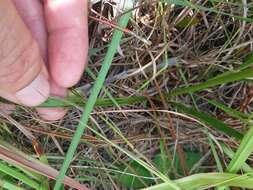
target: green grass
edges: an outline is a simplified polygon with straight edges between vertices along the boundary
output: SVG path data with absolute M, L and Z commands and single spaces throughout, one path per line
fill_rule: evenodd
M 236 171 L 243 166 L 243 164 L 248 157 L 252 151 L 251 130 L 245 136 L 240 132 L 230 127 L 223 122 L 202 111 L 199 111 L 184 105 L 177 102 L 170 101 L 171 104 L 180 111 L 194 117 L 207 125 L 215 128 L 229 136 L 243 141 L 236 154 L 233 158 L 227 170 L 227 171 L 232 173 Z M 208 80 L 208 81 L 198 84 L 179 88 L 172 91 L 164 95 L 168 98 L 189 93 L 192 93 L 219 85 L 233 82 L 242 80 L 246 80 L 253 75 L 252 68 L 248 67 L 241 70 L 231 71 L 227 72 Z M 204 185 L 217 186 L 221 186 L 225 185 L 228 186 L 251 187 L 251 179 L 244 179 L 248 176 L 239 176 L 227 174 L 220 174 L 202 174 L 201 178 L 198 180 L 199 175 L 193 176 L 195 178 L 187 178 L 188 181 L 182 184 L 178 183 L 180 187 L 185 187 L 188 185 L 190 186 L 198 181 L 203 178 L 203 182 L 199 182 L 199 184 L 196 188 Z M 94 100 L 95 106 L 102 107 L 113 106 L 116 100 L 118 105 L 124 105 L 135 104 L 145 102 L 146 98 L 143 96 L 132 96 L 134 97 L 118 98 L 114 98 L 114 102 L 110 99 L 100 99 Z M 240 112 L 219 103 L 213 100 L 204 99 L 209 103 L 215 106 L 223 111 L 232 117 L 234 117 L 248 123 L 250 122 L 249 115 Z M 78 97 L 72 96 L 65 100 L 66 101 L 52 99 L 47 102 L 42 106 L 46 107 L 57 106 L 64 106 L 68 107 L 74 104 L 80 105 L 81 106 L 85 104 L 85 101 L 81 101 Z M 149 188 L 147 189 L 156 189 L 160 190 L 168 188 L 172 184 L 167 182 L 161 185 Z M 147 168 L 152 172 L 154 172 L 154 169 L 145 164 L 146 163 L 139 160 L 136 161 Z M 217 179 L 215 180 L 210 178 L 210 176 L 216 175 Z M 130 158 L 135 159 L 130 153 L 127 153 Z M 124 152 L 125 151 L 115 145 L 114 146 L 120 150 Z M 243 181 L 243 183 L 238 184 L 238 179 Z M 153 98 L 159 100 L 158 96 Z M 212 149 L 214 152 L 214 148 L 212 144 Z M 217 162 L 217 154 L 215 157 Z M 177 189 L 176 185 L 174 189 Z M 159 173 L 158 176 L 161 177 Z M 219 168 L 221 169 L 221 165 Z
M 106 76 L 108 72 L 114 56 L 120 43 L 121 37 L 123 36 L 123 32 L 119 31 L 115 31 L 113 36 L 112 41 L 109 47 L 106 55 L 103 62 L 102 67 L 99 73 L 96 81 L 93 88 L 90 96 L 84 109 L 84 113 L 83 114 L 72 141 L 67 153 L 65 160 L 61 168 L 59 176 L 57 178 L 56 183 L 54 187 L 54 190 L 60 190 L 61 186 L 61 184 L 75 153 L 77 147 L 80 141 L 82 135 L 86 127 L 89 120 L 90 114 L 91 113 L 93 109 L 101 89 L 105 80 Z M 120 18 L 119 23 L 118 23 L 120 27 L 125 28 L 127 25 L 131 15 L 131 12 L 124 15 Z M 133 2 L 129 1 L 126 6 L 125 10 L 131 9 L 133 6 Z
M 95 60 L 96 64 L 102 62 L 100 72 L 96 72 L 97 68 L 93 69 L 93 64 L 88 68 L 86 72 L 94 85 L 88 99 L 84 98 L 81 91 L 73 89 L 69 97 L 62 99 L 52 97 L 39 107 L 64 107 L 82 111 L 82 115 L 76 127 L 68 129 L 58 127 L 64 125 L 64 121 L 55 124 L 47 123 L 42 125 L 50 125 L 47 135 L 51 137 L 53 132 L 59 132 L 62 136 L 56 148 L 63 148 L 68 150 L 66 155 L 48 153 L 39 158 L 40 163 L 49 164 L 61 169 L 59 175 L 54 169 L 55 184 L 47 179 L 47 172 L 41 172 L 28 169 L 22 165 L 16 165 L 8 160 L 0 161 L 0 187 L 4 189 L 22 189 L 49 190 L 54 184 L 54 190 L 60 190 L 64 184 L 71 186 L 71 181 L 66 183 L 66 174 L 76 174 L 75 179 L 81 182 L 86 182 L 101 189 L 108 189 L 116 187 L 120 190 L 122 186 L 131 187 L 136 179 L 145 190 L 192 189 L 197 190 L 215 188 L 220 190 L 232 187 L 253 189 L 253 170 L 249 158 L 253 150 L 253 132 L 251 114 L 239 111 L 239 106 L 245 94 L 239 94 L 240 99 L 233 97 L 234 90 L 230 95 L 230 100 L 222 99 L 226 91 L 216 95 L 223 87 L 236 85 L 245 86 L 251 86 L 253 56 L 252 52 L 247 56 L 242 64 L 235 63 L 238 58 L 237 54 L 241 49 L 233 55 L 230 62 L 218 62 L 219 58 L 225 55 L 225 49 L 232 47 L 242 29 L 238 26 L 233 34 L 225 22 L 220 25 L 224 28 L 224 35 L 229 39 L 220 47 L 217 57 L 211 57 L 210 62 L 217 62 L 221 65 L 213 64 L 208 64 L 204 67 L 200 64 L 195 67 L 199 68 L 203 67 L 206 69 L 199 71 L 179 62 L 170 66 L 167 60 L 171 58 L 180 58 L 181 54 L 169 53 L 171 39 L 167 30 L 172 26 L 164 24 L 176 18 L 179 12 L 184 8 L 191 10 L 191 16 L 185 17 L 184 24 L 179 27 L 175 26 L 179 39 L 182 31 L 192 27 L 197 27 L 203 21 L 201 20 L 191 25 L 192 19 L 200 17 L 200 11 L 208 17 L 207 22 L 211 22 L 209 16 L 216 15 L 213 20 L 219 21 L 223 18 L 233 18 L 238 25 L 245 20 L 251 27 L 252 17 L 244 17 L 231 11 L 219 10 L 218 5 L 223 4 L 243 9 L 243 4 L 239 2 L 229 2 L 214 0 L 209 0 L 207 4 L 203 5 L 184 0 L 164 0 L 155 6 L 155 15 L 150 15 L 149 19 L 154 19 L 154 27 L 148 27 L 144 30 L 138 30 L 138 24 L 149 26 L 149 22 L 144 19 L 137 22 L 132 16 L 133 1 L 126 1 L 124 9 L 125 13 L 118 17 L 118 25 L 122 28 L 129 27 L 139 39 L 145 39 L 151 30 L 159 27 L 162 22 L 162 35 L 151 44 L 145 44 L 135 48 L 142 53 L 147 52 L 138 65 L 143 75 L 127 78 L 129 86 L 122 80 L 117 81 L 110 89 L 105 86 L 105 81 L 112 64 L 117 61 L 117 50 L 124 49 L 128 41 L 135 45 L 135 41 L 131 41 L 132 36 L 122 40 L 123 32 L 118 30 L 112 30 L 112 37 L 109 45 L 99 48 L 90 49 L 90 62 L 101 54 L 102 60 Z M 188 176 L 184 176 L 183 172 L 176 167 L 179 159 L 176 149 L 178 145 L 177 143 L 181 143 L 186 157 L 184 161 L 190 171 Z M 149 148 L 145 147 L 145 141 L 136 142 L 129 139 L 137 130 L 140 126 L 141 132 L 147 136 Z M 197 140 L 204 147 L 205 155 L 196 163 L 188 163 L 195 157 L 202 154 L 193 150 Z M 128 51 L 124 51 L 122 57 L 128 57 L 117 71 L 133 68 L 126 63 L 136 61 L 134 55 L 128 55 Z M 75 155 L 79 143 L 84 151 L 86 146 L 96 153 L 90 158 L 83 158 L 82 151 Z M 3 140 L 0 144 L 18 155 L 22 155 L 33 163 L 34 158 L 23 153 L 10 146 Z M 153 82 L 160 82 L 168 78 L 169 89 L 162 86 L 155 88 Z M 157 52 L 162 55 L 162 60 L 165 64 L 157 69 L 160 59 L 154 60 L 153 54 Z M 177 142 L 173 142 L 168 131 L 170 127 L 175 127 Z M 150 55 L 153 70 L 143 65 Z M 144 122 L 148 117 L 151 121 L 146 122 L 143 126 L 134 120 L 135 116 Z M 205 160 L 211 161 L 212 170 L 205 168 Z M 8 129 L 7 123 L 0 129 L 10 134 L 12 129 Z M 158 151 L 161 158 L 158 165 L 154 162 Z M 190 140 L 185 142 L 181 139 L 192 135 L 195 130 L 195 133 Z M 37 125 L 41 124 L 40 120 L 32 119 L 32 124 Z M 157 131 L 157 127 L 149 128 L 152 125 L 161 127 L 161 135 Z M 26 119 L 16 119 L 25 125 L 31 124 L 26 123 Z M 92 137 L 94 141 L 83 140 L 83 137 Z M 85 187 L 75 183 L 76 188 L 85 189 Z M 166 115 L 169 110 L 172 114 L 168 120 Z M 65 139 L 64 133 L 70 135 L 71 139 Z M 156 143 L 152 142 L 153 135 L 158 139 Z M 206 109 L 202 104 L 210 106 L 211 110 Z M 171 11 L 169 18 L 163 15 Z M 172 8 L 167 4 L 174 4 L 176 8 Z M 181 122 L 185 122 L 183 128 L 179 126 Z M 138 174 L 139 168 L 145 173 Z M 184 133 L 190 127 L 195 128 Z M 74 173 L 68 173 L 70 167 Z M 119 176 L 126 181 L 119 181 Z M 168 108 L 164 109 L 164 101 Z M 230 123 L 238 123 L 235 127 Z M 200 52 L 198 62 L 203 52 Z M 125 127 L 123 122 L 129 122 Z M 47 126 L 41 130 L 48 130 Z M 136 141 L 143 137 L 136 137 Z M 172 14 L 175 9 L 177 14 Z M 99 94 L 103 92 L 103 98 Z M 44 147 L 48 146 L 46 141 Z M 161 94 L 157 93 L 161 89 Z M 127 86 L 130 90 L 126 90 Z M 150 129 L 147 133 L 146 129 Z
M 251 173 L 247 174 L 241 175 L 226 173 L 204 173 L 202 174 L 197 174 L 187 177 L 176 180 L 175 181 L 175 182 L 180 188 L 185 190 L 196 189 L 207 189 L 213 187 L 226 186 L 237 187 L 253 189 L 253 178 L 251 177 Z M 169 184 L 165 183 L 164 183 L 144 189 L 147 190 L 168 190 L 169 188 Z
M 227 168 L 227 171 L 233 173 L 237 173 L 248 158 L 252 152 L 253 150 L 253 137 L 252 139 L 253 133 L 253 128 L 250 126 L 248 131 L 244 136 L 241 142 L 241 143 L 232 159 Z

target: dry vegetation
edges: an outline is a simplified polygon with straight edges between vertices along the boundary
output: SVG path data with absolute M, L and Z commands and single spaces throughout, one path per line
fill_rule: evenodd
M 212 139 L 224 171 L 230 160 L 222 150 L 220 143 L 224 143 L 235 151 L 239 144 L 238 140 L 220 131 L 210 124 L 173 104 L 177 102 L 190 107 L 199 113 L 208 113 L 215 118 L 225 123 L 230 127 L 242 132 L 247 132 L 247 126 L 243 121 L 225 112 L 206 100 L 214 100 L 227 107 L 245 113 L 250 114 L 253 108 L 251 103 L 253 89 L 250 80 L 226 83 L 199 91 L 186 93 L 168 98 L 166 94 L 176 89 L 202 83 L 218 75 L 228 71 L 236 71 L 244 61 L 246 56 L 252 51 L 253 44 L 252 23 L 242 18 L 252 19 L 253 3 L 249 1 L 225 1 L 205 0 L 193 1 L 196 8 L 174 5 L 166 5 L 158 1 L 140 1 L 132 11 L 133 15 L 119 47 L 104 85 L 104 90 L 100 93 L 100 98 L 108 98 L 108 94 L 113 98 L 143 96 L 147 99 L 135 104 L 115 105 L 103 107 L 96 107 L 91 116 L 89 126 L 114 143 L 131 152 L 137 157 L 144 158 L 147 162 L 162 151 L 170 160 L 179 155 L 180 166 L 184 168 L 183 174 L 172 169 L 173 178 L 180 178 L 200 171 L 209 172 L 218 171 L 210 144 L 210 138 Z M 1 129 L 1 135 L 4 140 L 30 155 L 36 155 L 31 140 L 20 128 L 24 128 L 32 133 L 47 157 L 51 166 L 59 170 L 82 112 L 82 106 L 74 105 L 63 120 L 52 123 L 42 121 L 32 109 L 20 107 L 9 117 L 0 117 Z M 67 175 L 86 184 L 93 189 L 125 189 L 116 178 L 120 175 L 114 171 L 122 171 L 118 165 L 131 164 L 131 159 L 124 153 L 114 147 L 89 129 L 86 130 Z M 90 5 L 90 52 L 88 69 L 79 85 L 72 89 L 73 93 L 81 99 L 88 97 L 94 81 L 90 73 L 97 75 L 111 39 L 117 19 L 121 14 L 120 6 L 111 1 L 103 0 Z M 194 169 L 190 168 L 185 161 L 189 155 L 185 152 L 193 152 L 201 155 L 201 160 L 194 164 Z

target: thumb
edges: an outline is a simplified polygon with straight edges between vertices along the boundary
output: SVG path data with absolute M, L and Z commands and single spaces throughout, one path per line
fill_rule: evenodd
M 28 106 L 34 106 L 38 105 L 43 102 L 48 98 L 50 89 L 49 84 L 47 79 L 48 75 L 43 62 L 38 46 L 36 42 L 33 38 L 30 32 L 20 17 L 16 9 L 11 0 L 0 0 L 0 69 L 0 96 L 16 103 Z

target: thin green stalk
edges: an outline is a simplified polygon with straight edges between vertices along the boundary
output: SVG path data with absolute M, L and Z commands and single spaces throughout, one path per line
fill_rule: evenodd
M 208 125 L 213 127 L 225 133 L 225 134 L 240 140 L 243 138 L 243 134 L 236 130 L 237 129 L 232 128 L 225 123 L 213 117 L 209 114 L 202 111 L 201 112 L 194 109 L 178 102 L 169 102 L 180 111 L 188 114 L 194 116 L 194 117 Z
M 228 83 L 233 82 L 244 80 L 253 76 L 253 69 L 251 68 L 247 68 L 243 70 L 226 72 L 204 82 L 186 87 L 176 88 L 176 89 L 164 94 L 165 97 L 169 98 L 188 93 L 192 93 L 219 85 Z M 55 98 L 51 98 L 45 103 L 40 106 L 41 107 L 72 107 L 74 103 L 75 104 L 80 105 L 86 104 L 84 103 L 87 102 L 79 97 L 72 96 L 65 99 L 66 100 L 62 100 Z M 115 98 L 114 98 L 116 102 L 120 105 L 128 105 L 133 104 L 140 103 L 146 100 L 146 97 L 142 96 L 131 96 L 133 97 Z M 95 106 L 111 106 L 115 104 L 109 99 L 97 99 L 95 103 Z M 153 97 L 155 99 L 159 99 L 158 95 Z
M 85 107 L 84 112 L 81 119 L 79 125 L 78 123 L 77 129 L 73 138 L 60 172 L 59 176 L 57 178 L 56 183 L 54 187 L 54 190 L 60 190 L 62 183 L 64 177 L 67 171 L 81 138 L 86 127 L 89 119 L 90 114 L 92 111 L 96 103 L 99 94 L 101 89 L 103 86 L 106 76 L 108 72 L 114 56 L 120 43 L 123 33 L 120 31 L 115 30 L 114 35 L 113 33 L 112 41 L 106 55 L 102 65 L 102 67 L 98 75 L 98 77 L 95 83 L 90 96 Z M 127 12 L 129 13 L 123 15 L 120 19 L 118 25 L 124 29 L 127 25 L 131 16 L 131 12 Z M 127 1 L 125 6 L 125 10 L 131 9 L 133 6 L 133 2 L 131 1 Z
M 188 86 L 189 88 L 189 85 L 185 76 L 181 68 L 177 65 L 176 66 L 180 75 L 184 82 L 187 88 Z M 189 92 L 189 94 L 192 100 L 194 106 L 197 111 L 198 109 L 198 108 L 197 104 L 193 95 L 193 93 Z
M 3 189 L 12 190 L 25 190 L 25 189 L 11 183 L 5 180 L 0 180 L 0 185 Z
M 227 171 L 233 173 L 237 173 L 243 165 L 250 155 L 252 153 L 253 149 L 253 137 L 252 139 L 253 133 L 253 128 L 251 125 L 248 131 L 242 140 L 240 145 L 232 159 L 227 168 Z
M 232 117 L 239 119 L 244 122 L 246 123 L 250 123 L 248 121 L 250 116 L 249 115 L 236 110 L 226 106 L 227 105 L 225 105 L 214 100 L 210 100 L 203 97 L 201 98 L 205 100 L 209 103 L 213 105 L 222 110 Z
M 233 158 L 235 154 L 232 149 L 223 143 L 220 143 L 222 149 L 225 154 L 226 155 L 231 159 Z M 253 173 L 253 170 L 251 166 L 246 163 L 244 163 L 241 168 L 242 168 L 242 170 L 246 173 Z
M 215 138 L 212 134 L 208 133 L 208 139 L 213 155 L 214 156 L 218 171 L 222 173 L 223 172 L 223 168 L 221 163 L 217 152 L 215 148 L 215 145 L 213 141 L 215 141 Z
M 178 88 L 172 91 L 165 96 L 170 97 L 180 95 L 187 93 L 190 93 L 216 86 L 222 84 L 243 80 L 245 79 L 253 76 L 253 70 L 252 68 L 248 68 L 241 71 L 229 72 L 224 73 L 214 78 L 208 80 L 208 81 L 198 84 L 183 88 Z
M 0 171 L 10 176 L 11 176 L 16 179 L 31 187 L 35 189 L 38 189 L 40 185 L 34 180 L 33 180 L 27 176 L 21 173 L 16 169 L 9 166 L 8 165 L 1 162 L 0 163 Z
M 120 109 L 122 108 L 120 106 L 114 98 L 106 87 L 102 87 L 102 89 L 105 93 L 106 95 L 114 104 L 116 106 Z M 96 75 L 88 68 L 86 68 L 86 71 L 95 82 L 97 79 Z
M 208 137 L 209 143 L 215 159 L 218 171 L 221 173 L 223 173 L 223 168 L 221 163 L 217 152 L 215 148 L 215 146 L 213 142 L 214 140 L 217 144 L 218 143 L 213 135 L 208 133 Z M 223 187 L 218 187 L 217 190 L 229 190 L 229 187 L 227 187 L 221 186 Z
M 200 173 L 172 181 L 175 182 L 181 189 L 185 190 L 202 189 L 209 189 L 213 187 L 225 186 L 238 187 L 244 188 L 253 189 L 253 177 L 249 176 L 252 174 L 247 174 L 241 175 L 226 173 Z M 165 182 L 161 184 L 152 186 L 144 189 L 142 190 L 170 190 L 170 184 Z

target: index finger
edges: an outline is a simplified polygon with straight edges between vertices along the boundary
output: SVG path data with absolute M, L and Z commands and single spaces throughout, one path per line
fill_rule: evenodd
M 51 75 L 57 84 L 63 87 L 70 87 L 76 84 L 82 76 L 85 65 L 86 64 L 88 48 L 88 25 L 87 16 L 88 0 L 62 0 L 58 1 L 54 0 L 44 0 L 45 15 L 49 36 L 48 43 L 49 47 L 48 48 L 49 64 Z

